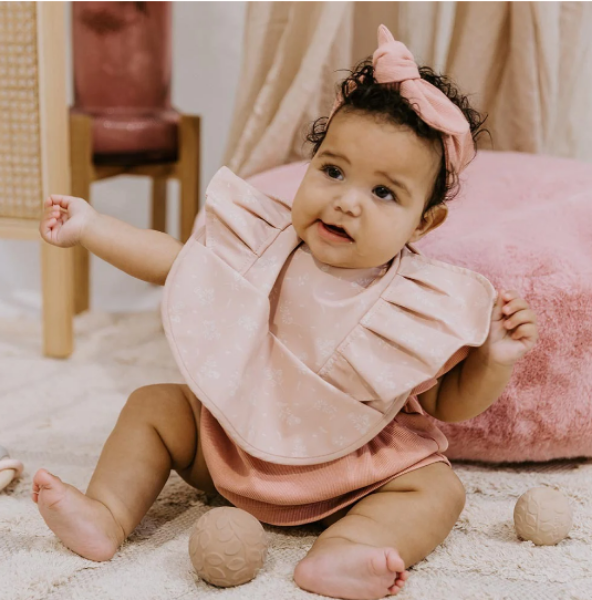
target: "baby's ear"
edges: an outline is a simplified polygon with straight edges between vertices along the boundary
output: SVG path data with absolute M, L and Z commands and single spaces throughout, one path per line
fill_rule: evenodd
M 440 226 L 446 219 L 448 215 L 448 209 L 446 204 L 442 203 L 428 209 L 423 215 L 419 224 L 409 241 L 412 243 L 424 237 L 426 234 Z

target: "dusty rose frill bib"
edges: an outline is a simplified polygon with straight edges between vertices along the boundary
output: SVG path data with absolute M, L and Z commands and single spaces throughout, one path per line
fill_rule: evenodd
M 354 303 L 339 335 L 332 334 L 333 347 L 322 367 L 314 372 L 270 331 L 270 293 L 284 264 L 301 242 L 292 226 L 290 205 L 264 195 L 224 167 L 213 178 L 206 193 L 206 228 L 195 232 L 180 253 L 167 278 L 162 309 L 164 327 L 176 361 L 190 388 L 238 446 L 254 457 L 276 464 L 301 465 L 324 463 L 349 454 L 369 441 L 397 414 L 414 388 L 433 377 L 456 351 L 465 346 L 481 346 L 488 335 L 491 312 L 496 293 L 490 282 L 478 273 L 426 257 L 408 245 L 393 260 L 385 274 Z

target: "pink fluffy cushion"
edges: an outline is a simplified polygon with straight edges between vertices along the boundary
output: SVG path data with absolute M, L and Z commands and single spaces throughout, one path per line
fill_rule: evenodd
M 416 245 L 427 255 L 480 272 L 499 289 L 515 289 L 525 298 L 537 315 L 540 337 L 538 345 L 516 365 L 512 380 L 499 400 L 483 414 L 469 421 L 456 424 L 439 424 L 451 442 L 447 453 L 450 458 L 501 462 L 536 461 L 592 455 L 592 169 L 589 164 L 571 160 L 517 153 L 481 152 L 464 173 L 462 191 L 449 205 L 450 213 L 447 222 Z M 251 177 L 250 182 L 265 193 L 281 197 L 293 197 L 306 168 L 301 162 L 274 169 Z

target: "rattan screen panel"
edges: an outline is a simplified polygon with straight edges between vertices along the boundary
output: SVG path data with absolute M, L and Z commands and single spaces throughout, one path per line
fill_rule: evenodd
M 42 181 L 40 151 L 40 122 L 38 96 L 39 90 L 38 77 L 36 10 L 36 2 L 0 2 L 0 217 L 36 219 L 40 217 L 42 198 Z

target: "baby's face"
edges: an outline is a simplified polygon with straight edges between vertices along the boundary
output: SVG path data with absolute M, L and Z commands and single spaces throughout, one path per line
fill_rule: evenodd
M 377 122 L 372 116 L 354 112 L 340 111 L 332 120 L 324 141 L 310 164 L 293 202 L 292 221 L 299 236 L 309 247 L 314 257 L 322 263 L 343 268 L 364 268 L 384 265 L 399 253 L 406 243 L 415 241 L 443 221 L 446 215 L 446 205 L 440 205 L 429 213 L 427 219 L 422 219 L 422 214 L 440 168 L 441 152 L 434 143 L 418 137 L 409 129 L 386 123 Z

